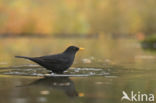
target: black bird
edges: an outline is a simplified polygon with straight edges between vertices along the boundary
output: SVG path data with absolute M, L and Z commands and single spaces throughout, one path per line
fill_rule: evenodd
M 39 57 L 30 57 L 20 56 L 16 56 L 14 57 L 21 58 L 22 58 L 30 60 L 44 67 L 49 70 L 50 70 L 54 73 L 61 74 L 70 67 L 73 63 L 75 56 L 76 52 L 80 50 L 82 50 L 85 48 L 79 48 L 75 46 L 71 46 L 69 47 L 62 53 L 54 55 L 43 56 Z

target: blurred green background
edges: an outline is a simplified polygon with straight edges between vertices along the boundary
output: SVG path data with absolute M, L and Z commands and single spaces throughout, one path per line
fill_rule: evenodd
M 156 94 L 156 51 L 156 0 L 0 0 L 0 92 L 0 103 L 53 103 L 51 102 L 59 103 L 61 102 L 66 103 L 110 103 L 121 102 L 122 91 L 129 93 L 133 90 L 137 93 L 139 91 L 147 94 L 151 93 Z M 86 51 L 78 52 L 76 56 L 74 63 L 67 73 L 70 73 L 76 76 L 79 74 L 95 74 L 91 77 L 72 77 L 64 79 L 72 85 L 61 85 L 65 82 L 56 81 L 44 80 L 40 83 L 33 86 L 26 86 L 32 82 L 41 81 L 42 78 L 36 75 L 47 73 L 47 71 L 34 63 L 23 59 L 18 59 L 14 58 L 15 55 L 28 56 L 33 57 L 52 54 L 59 53 L 70 45 L 75 45 L 79 47 L 84 47 Z M 80 97 L 70 96 L 66 94 L 75 91 L 82 94 Z M 59 86 L 52 86 L 57 83 Z M 125 100 L 124 103 L 128 103 L 130 102 Z M 97 74 L 99 73 L 103 74 L 100 76 Z M 19 86 L 24 86 L 26 87 L 17 87 Z M 102 70 L 97 72 L 98 69 Z
M 109 34 L 116 35 L 136 35 L 140 40 L 144 37 L 141 35 L 151 35 L 156 33 L 156 15 L 155 10 L 156 0 L 91 0 L 93 1 L 87 0 L 30 0 L 0 0 L 0 35 L 48 35 L 67 36 L 76 35 L 80 36 L 93 35 Z

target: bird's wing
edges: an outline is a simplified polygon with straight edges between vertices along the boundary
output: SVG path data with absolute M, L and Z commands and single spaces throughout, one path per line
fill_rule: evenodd
M 67 63 L 68 61 L 68 60 L 60 55 L 54 55 L 50 56 L 46 56 L 36 58 L 38 59 L 45 65 L 53 67 L 54 65 L 55 67 L 60 65 L 57 64 L 62 64 L 63 65 Z

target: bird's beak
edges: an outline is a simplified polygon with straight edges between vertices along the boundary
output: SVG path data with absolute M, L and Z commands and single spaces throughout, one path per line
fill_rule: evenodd
M 79 48 L 79 50 L 84 50 L 86 48 Z

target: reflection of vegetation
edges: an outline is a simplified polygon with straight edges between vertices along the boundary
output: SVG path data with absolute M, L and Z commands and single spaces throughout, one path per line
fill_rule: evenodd
M 110 0 L 92 0 L 94 1 L 86 0 L 75 1 L 71 0 L 50 0 L 44 1 L 40 0 L 34 1 L 22 0 L 15 0 L 11 1 L 1 0 L 0 3 L 0 9 L 1 13 L 0 16 L 0 34 L 18 34 L 22 35 L 23 33 L 27 35 L 27 33 L 36 34 L 62 34 L 60 33 L 69 34 L 82 34 L 80 35 L 88 34 L 101 33 L 99 32 L 118 34 L 135 34 L 139 32 L 143 32 L 145 34 L 151 34 L 156 32 L 156 23 L 155 6 L 156 0 L 149 0 L 145 1 L 139 0 L 136 1 L 132 0 L 128 1 L 122 0 L 118 1 Z
M 94 68 L 92 67 L 99 68 L 109 68 L 109 65 L 124 65 L 130 62 L 136 64 L 135 66 L 139 66 L 144 64 L 144 61 L 140 61 L 140 59 L 137 59 L 136 56 L 141 55 L 145 55 L 141 49 L 140 48 L 136 48 L 137 43 L 136 40 L 130 39 L 117 39 L 113 40 L 112 38 L 108 36 L 103 36 L 105 37 L 97 38 L 86 38 L 88 39 L 80 38 L 28 38 L 24 37 L 20 38 L 4 38 L 0 40 L 0 67 L 16 66 L 23 65 L 31 64 L 34 62 L 24 60 L 20 60 L 13 57 L 16 55 L 26 56 L 35 57 L 45 55 L 60 53 L 60 52 L 64 51 L 64 49 L 70 45 L 75 45 L 77 46 L 87 48 L 83 51 L 80 51 L 76 56 L 75 61 L 72 67 L 89 67 Z M 85 59 L 91 59 L 91 63 L 86 63 L 82 61 Z M 135 65 L 130 65 L 130 67 L 132 66 L 133 67 Z M 146 65 L 147 66 L 147 62 Z

